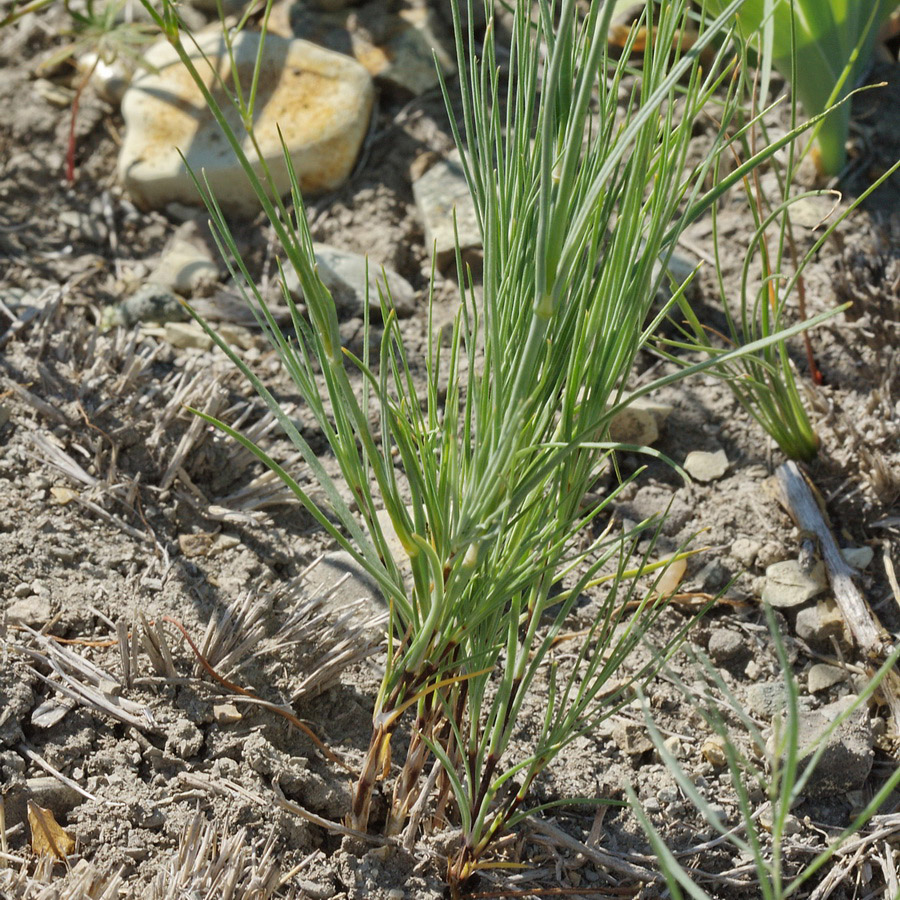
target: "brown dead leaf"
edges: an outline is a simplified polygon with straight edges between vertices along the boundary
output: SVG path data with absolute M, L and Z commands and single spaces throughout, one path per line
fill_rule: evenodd
M 75 841 L 56 821 L 51 811 L 41 807 L 29 799 L 27 807 L 27 815 L 32 834 L 32 850 L 37 855 L 50 855 L 63 860 L 74 851 Z

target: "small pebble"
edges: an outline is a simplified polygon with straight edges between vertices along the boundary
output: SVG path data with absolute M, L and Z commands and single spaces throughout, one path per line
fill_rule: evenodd
M 630 756 L 638 756 L 653 749 L 653 744 L 647 734 L 646 728 L 641 724 L 628 721 L 619 721 L 613 729 L 612 736 L 620 750 Z
M 678 758 L 683 755 L 683 746 L 680 739 L 677 735 L 673 735 L 665 739 L 664 746 L 673 757 Z
M 673 787 L 665 787 L 658 791 L 656 796 L 661 805 L 670 805 L 679 802 L 680 798 L 680 795 L 677 789 Z
M 747 690 L 746 697 L 746 705 L 751 712 L 763 720 L 769 720 L 783 709 L 785 701 L 785 689 L 783 684 L 779 682 L 765 682 L 751 685 Z
M 164 336 L 166 341 L 173 346 L 180 349 L 187 349 L 192 348 L 204 350 L 210 349 L 213 343 L 212 339 L 197 322 L 166 322 L 164 328 Z
M 825 664 L 815 664 L 810 669 L 808 675 L 808 689 L 811 694 L 819 693 L 847 679 L 847 672 L 843 669 L 836 666 Z
M 701 747 L 701 753 L 705 760 L 715 767 L 720 768 L 727 764 L 726 745 L 724 739 L 719 735 L 715 734 L 710 736 L 705 739 Z
M 721 805 L 715 804 L 710 804 L 707 808 L 708 815 L 713 819 L 715 819 L 718 824 L 723 825 L 727 820 L 727 812 Z M 709 824 L 715 824 L 712 820 Z
M 220 725 L 227 724 L 231 724 L 241 720 L 243 717 L 237 707 L 232 703 L 213 704 L 213 716 L 215 721 Z
M 762 594 L 762 601 L 776 608 L 789 608 L 801 605 L 826 590 L 828 585 L 823 562 L 818 562 L 809 573 L 804 572 L 799 562 L 795 558 L 769 565 L 766 571 L 766 579 Z
M 865 570 L 872 561 L 874 557 L 874 550 L 869 546 L 862 546 L 854 548 L 844 548 L 840 551 L 842 556 L 847 564 L 860 571 Z
M 708 653 L 713 661 L 720 664 L 727 662 L 742 654 L 746 647 L 744 636 L 730 629 L 718 628 L 711 633 L 708 645 Z
M 832 639 L 836 639 L 842 644 L 846 645 L 850 643 L 845 627 L 844 621 L 836 602 L 832 599 L 827 597 L 819 600 L 816 605 L 804 608 L 798 612 L 795 624 L 797 636 L 811 645 L 830 649 Z
M 684 468 L 692 478 L 703 483 L 714 481 L 724 476 L 728 468 L 729 464 L 725 451 L 721 449 L 715 452 L 697 451 L 691 451 L 687 456 L 684 463 Z
M 763 546 L 759 542 L 743 538 L 739 538 L 733 542 L 730 552 L 733 558 L 746 567 L 751 567 L 756 560 Z

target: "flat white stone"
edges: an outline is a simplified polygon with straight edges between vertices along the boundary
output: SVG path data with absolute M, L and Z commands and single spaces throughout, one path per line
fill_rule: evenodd
M 693 451 L 688 454 L 684 463 L 684 468 L 691 477 L 701 482 L 710 482 L 722 477 L 727 472 L 729 462 L 723 449 L 715 452 Z
M 301 40 L 289 40 L 270 34 L 266 38 L 255 111 L 254 129 L 261 153 L 272 171 L 277 190 L 284 195 L 291 189 L 279 134 L 280 129 L 304 194 L 333 190 L 349 176 L 368 126 L 373 100 L 372 78 L 354 59 Z M 204 172 L 219 203 L 227 212 L 250 216 L 259 211 L 258 201 L 226 140 L 203 100 L 202 94 L 168 42 L 158 42 L 147 52 L 145 60 L 155 71 L 143 71 L 135 77 L 121 104 L 127 129 L 117 168 L 124 185 L 139 205 L 158 209 L 173 201 L 197 205 L 202 202 L 180 156 L 179 149 L 197 176 Z M 197 35 L 199 47 L 191 53 L 199 72 L 212 83 L 213 77 L 201 49 L 229 83 L 228 58 L 220 30 Z M 236 63 L 244 90 L 250 85 L 260 38 L 258 33 L 242 32 L 233 43 Z M 234 130 L 242 134 L 240 119 L 217 88 L 216 93 Z M 245 138 L 241 143 L 250 158 L 254 159 L 250 141 Z

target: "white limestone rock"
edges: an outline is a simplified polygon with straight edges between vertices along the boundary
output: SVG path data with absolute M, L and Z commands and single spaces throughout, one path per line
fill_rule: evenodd
M 363 67 L 352 59 L 301 40 L 289 40 L 271 34 L 266 37 L 264 61 L 259 82 L 254 129 L 263 156 L 271 168 L 278 191 L 284 194 L 291 189 L 279 134 L 280 128 L 304 194 L 333 190 L 349 176 L 367 130 L 373 102 L 372 79 Z M 250 217 L 258 212 L 259 203 L 222 133 L 203 101 L 201 93 L 167 41 L 161 41 L 150 49 L 144 59 L 155 71 L 143 71 L 135 77 L 121 104 L 127 128 L 118 166 L 120 178 L 135 201 L 146 208 L 162 208 L 172 202 L 200 205 L 201 200 L 180 156 L 179 149 L 198 177 L 202 169 L 224 211 Z M 233 46 L 242 84 L 249 85 L 259 44 L 259 33 L 241 32 Z M 201 50 L 223 70 L 228 70 L 227 55 L 219 29 L 196 36 Z M 196 48 L 193 54 L 200 72 L 212 74 Z M 240 132 L 237 114 L 229 112 L 230 123 Z M 245 139 L 244 149 L 252 155 L 250 141 Z

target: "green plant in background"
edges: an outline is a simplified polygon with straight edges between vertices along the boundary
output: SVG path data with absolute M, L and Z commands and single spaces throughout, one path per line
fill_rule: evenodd
M 725 823 L 669 750 L 645 708 L 645 718 L 651 739 L 682 792 L 713 828 L 752 862 L 756 877 L 752 887 L 763 900 L 787 900 L 824 868 L 834 855 L 875 816 L 900 784 L 900 769 L 896 769 L 853 820 L 827 847 L 789 874 L 786 870 L 784 843 L 790 811 L 802 798 L 834 733 L 851 717 L 860 714 L 900 657 L 900 648 L 895 650 L 849 707 L 807 746 L 800 746 L 799 688 L 772 610 L 768 605 L 764 609 L 784 679 L 783 713 L 773 724 L 773 736 L 769 743 L 729 690 L 713 666 L 704 658 L 700 663 L 713 690 L 705 695 L 706 706 L 700 706 L 692 691 L 684 687 L 684 696 L 694 704 L 709 726 L 722 740 L 728 768 L 738 805 L 739 823 Z M 653 846 L 672 896 L 678 900 L 686 894 L 696 900 L 712 900 L 670 851 L 630 787 L 628 791 L 630 804 Z M 742 753 L 733 739 L 719 710 L 724 707 L 737 718 L 753 746 L 749 755 Z M 765 796 L 767 808 L 754 810 L 753 794 Z
M 144 0 L 201 90 L 253 187 L 306 297 L 305 318 L 285 291 L 294 327 L 283 334 L 253 282 L 219 206 L 199 179 L 223 253 L 235 275 L 243 276 L 247 300 L 329 443 L 355 511 L 275 398 L 225 341 L 204 326 L 260 393 L 324 490 L 328 503 L 318 507 L 290 473 L 225 423 L 215 422 L 278 474 L 327 533 L 376 579 L 390 608 L 386 670 L 375 703 L 372 737 L 348 815 L 352 827 L 366 829 L 376 782 L 393 779 L 386 830 L 414 836 L 430 803 L 428 820 L 443 824 L 452 813 L 461 826 L 461 843 L 447 870 L 454 890 L 478 869 L 496 838 L 523 817 L 532 783 L 567 745 L 615 709 L 623 691 L 602 695 L 665 601 L 639 578 L 667 564 L 649 561 L 654 541 L 630 564 L 637 541 L 654 530 L 644 521 L 626 535 L 614 535 L 610 524 L 587 537 L 620 488 L 583 507 L 614 445 L 607 440 L 609 422 L 634 397 L 778 341 L 778 334 L 667 375 L 625 397 L 626 382 L 638 352 L 650 342 L 669 309 L 652 310 L 665 264 L 682 229 L 795 134 L 772 143 L 703 195 L 704 182 L 730 141 L 725 135 L 739 106 L 731 90 L 720 106 L 723 126 L 710 153 L 694 166 L 687 160 L 693 123 L 730 76 L 727 49 L 701 67 L 699 58 L 741 5 L 734 0 L 687 51 L 678 37 L 690 22 L 686 0 L 658 4 L 656 41 L 646 49 L 639 79 L 625 82 L 630 46 L 618 62 L 608 59 L 606 38 L 612 5 L 595 3 L 581 16 L 577 0 L 549 3 L 516 4 L 507 78 L 501 80 L 491 15 L 483 48 L 463 33 L 458 2 L 453 4 L 464 116 L 454 128 L 484 239 L 483 301 L 477 301 L 470 276 L 458 256 L 462 304 L 446 347 L 430 327 L 425 361 L 410 360 L 388 295 L 378 298 L 384 325 L 378 353 L 370 351 L 368 317 L 362 359 L 341 347 L 335 304 L 318 276 L 302 198 L 290 165 L 293 211 L 279 198 L 270 168 L 253 158 L 252 92 L 216 72 L 216 96 L 230 97 L 248 133 L 237 135 L 197 68 L 205 64 L 186 43 L 172 2 L 158 10 Z M 580 592 L 603 584 L 596 618 L 564 661 L 557 660 L 554 645 Z M 549 674 L 544 720 L 530 750 L 515 758 L 508 752 L 532 685 L 543 670 Z M 412 726 L 408 753 L 398 772 L 391 767 L 392 737 L 405 720 Z M 377 513 L 383 507 L 404 551 L 396 560 Z M 662 664 L 660 657 L 632 676 L 641 681 Z
M 812 117 L 829 111 L 817 125 L 813 133 L 818 145 L 817 163 L 821 172 L 832 177 L 838 175 L 845 165 L 851 106 L 840 102 L 848 97 L 871 63 L 872 51 L 879 27 L 898 4 L 896 0 L 747 0 L 736 14 L 740 36 L 757 49 L 764 93 L 773 66 L 789 81 L 807 116 Z M 721 11 L 726 5 L 724 0 L 713 0 L 712 7 Z

